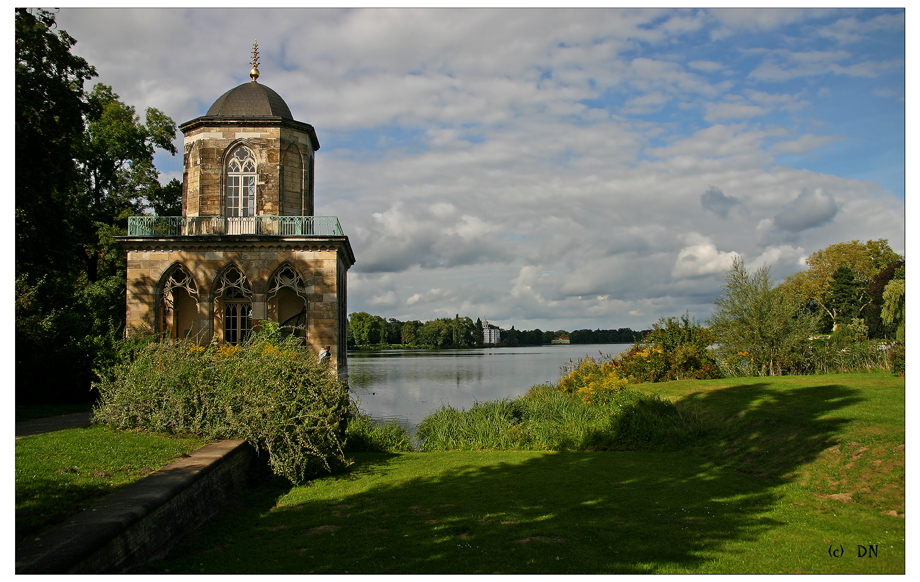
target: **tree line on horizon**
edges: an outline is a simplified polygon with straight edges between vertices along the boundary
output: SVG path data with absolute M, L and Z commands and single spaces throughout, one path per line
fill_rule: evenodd
M 358 312 L 350 314 L 347 332 L 348 348 L 375 346 L 396 346 L 430 348 L 465 348 L 484 347 L 484 325 L 479 317 L 474 321 L 469 317 L 440 318 L 424 322 L 416 320 L 405 321 L 373 315 L 366 312 Z M 513 326 L 508 330 L 489 325 L 500 330 L 500 342 L 495 345 L 502 347 L 550 345 L 555 338 L 566 336 L 571 344 L 629 344 L 641 339 L 649 330 L 635 331 L 629 328 L 620 328 L 615 330 L 583 329 L 570 332 L 563 330 L 518 330 Z
M 758 283 L 768 298 L 763 305 L 750 305 L 744 300 L 742 311 L 753 310 L 762 315 L 770 311 L 769 306 L 777 307 L 782 316 L 768 316 L 769 326 L 781 328 L 778 319 L 809 320 L 808 335 L 855 333 L 868 339 L 904 341 L 904 295 L 905 257 L 892 250 L 886 239 L 863 241 L 855 240 L 834 244 L 813 253 L 807 260 L 808 269 L 796 273 L 775 286 L 769 279 L 769 267 L 757 272 Z M 395 345 L 408 347 L 461 348 L 483 346 L 483 322 L 466 317 L 442 318 L 426 322 L 389 319 L 364 312 L 351 313 L 347 333 L 348 347 L 359 347 Z M 501 330 L 500 347 L 547 345 L 559 336 L 567 336 L 571 344 L 633 343 L 642 341 L 652 330 L 634 331 L 628 328 L 613 330 L 516 330 L 513 325 L 510 330 Z M 746 271 L 742 261 L 727 272 L 727 277 L 735 273 L 742 281 L 755 275 Z M 717 308 L 728 295 L 724 295 L 715 301 Z M 722 289 L 727 293 L 731 290 L 729 285 Z

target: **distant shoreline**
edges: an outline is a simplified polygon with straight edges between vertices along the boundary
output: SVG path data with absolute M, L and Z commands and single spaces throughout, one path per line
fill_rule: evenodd
M 351 346 L 347 348 L 347 352 L 371 352 L 391 350 L 413 351 L 439 351 L 462 350 L 495 349 L 520 348 L 529 347 L 529 348 L 548 347 L 568 347 L 580 345 L 588 346 L 595 345 L 631 345 L 633 342 L 592 342 L 588 343 L 551 343 L 535 345 L 527 344 L 523 344 L 514 346 L 500 345 L 467 346 L 443 347 L 397 344 L 381 344 L 362 346 Z

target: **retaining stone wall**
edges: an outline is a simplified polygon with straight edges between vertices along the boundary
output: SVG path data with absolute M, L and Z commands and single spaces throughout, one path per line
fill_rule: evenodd
M 118 573 L 163 556 L 185 535 L 217 514 L 221 506 L 246 485 L 255 463 L 256 454 L 250 445 L 241 440 L 235 439 L 210 444 L 108 497 L 67 522 L 42 534 L 35 539 L 16 548 L 16 573 Z

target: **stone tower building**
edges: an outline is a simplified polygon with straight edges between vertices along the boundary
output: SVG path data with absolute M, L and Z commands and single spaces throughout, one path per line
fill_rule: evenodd
M 341 372 L 346 368 L 346 273 L 356 259 L 336 217 L 314 217 L 314 157 L 320 146 L 312 125 L 295 120 L 281 95 L 259 82 L 257 45 L 253 51 L 251 81 L 223 93 L 204 115 L 179 126 L 184 135 L 182 217 L 141 216 L 129 218 L 128 236 L 119 238 L 128 252 L 127 291 L 127 328 L 147 327 L 173 338 L 188 337 L 203 345 L 213 340 L 238 344 L 263 319 L 280 323 L 284 332 L 298 335 L 314 351 L 330 346 L 330 364 Z

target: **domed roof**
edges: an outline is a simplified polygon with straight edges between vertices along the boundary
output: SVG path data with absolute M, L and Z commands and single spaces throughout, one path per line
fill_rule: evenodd
M 228 91 L 216 100 L 207 113 L 207 117 L 263 117 L 270 116 L 293 120 L 292 115 L 289 108 L 280 95 L 270 88 L 253 80 Z

